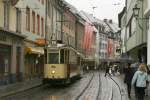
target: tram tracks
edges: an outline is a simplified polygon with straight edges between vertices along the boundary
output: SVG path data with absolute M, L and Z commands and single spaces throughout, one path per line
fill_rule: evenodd
M 100 91 L 100 73 L 98 72 L 94 73 L 93 73 L 91 78 L 87 84 L 84 89 L 82 89 L 81 93 L 77 96 L 75 100 L 99 100 L 98 97 L 99 99 Z
M 114 83 L 117 87 L 119 89 L 120 99 L 118 100 L 122 100 L 121 88 L 117 82 L 111 77 L 109 77 Z M 115 100 L 116 98 L 115 99 L 113 93 L 112 91 L 112 96 L 111 100 L 113 100 L 113 97 Z M 113 89 L 112 90 L 113 92 Z
M 99 99 L 101 92 L 101 75 L 99 71 L 99 85 L 97 95 L 96 100 L 101 100 Z
M 122 100 L 121 88 L 119 84 L 117 83 L 115 79 L 114 79 L 110 76 L 106 76 L 108 77 L 102 77 L 103 79 L 102 78 L 103 82 L 102 85 L 103 89 L 102 87 L 102 93 L 100 98 L 102 98 L 99 100 Z

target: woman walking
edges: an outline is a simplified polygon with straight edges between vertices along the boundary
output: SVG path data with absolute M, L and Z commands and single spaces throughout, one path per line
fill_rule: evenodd
M 139 71 L 136 71 L 133 77 L 132 81 L 132 85 L 134 85 L 135 83 L 137 90 L 137 99 L 140 100 L 144 100 L 145 91 L 146 87 L 146 83 L 148 79 L 147 71 L 146 68 L 145 64 L 140 64 L 138 70 Z

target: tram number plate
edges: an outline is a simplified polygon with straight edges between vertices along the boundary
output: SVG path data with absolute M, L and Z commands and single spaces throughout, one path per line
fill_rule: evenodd
M 51 68 L 56 68 L 56 66 L 51 66 Z

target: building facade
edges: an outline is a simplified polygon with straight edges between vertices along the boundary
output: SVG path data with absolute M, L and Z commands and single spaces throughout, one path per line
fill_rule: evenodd
M 74 13 L 69 10 L 68 10 L 64 12 L 63 15 L 63 22 L 62 26 L 63 38 L 63 43 L 74 48 L 76 47 L 75 45 L 75 41 L 76 37 L 75 39 L 76 35 L 76 25 L 77 17 L 73 14 Z
M 82 45 L 84 37 L 84 33 L 85 25 L 84 27 L 85 23 L 85 20 L 79 15 L 78 14 L 78 19 L 76 23 L 76 46 L 77 50 L 83 54 L 84 56 L 85 53 Z
M 14 83 L 15 82 L 20 81 L 23 79 L 24 71 L 24 42 L 25 36 L 21 34 L 20 33 L 18 30 L 19 26 L 17 24 L 20 20 L 19 18 L 18 20 L 18 15 L 17 15 L 19 12 L 15 7 L 16 2 L 13 2 L 9 0 L 1 0 L 0 3 L 0 39 L 0 85 L 5 85 L 10 83 Z
M 118 24 L 114 23 L 110 18 L 110 20 L 106 19 L 104 19 L 104 21 L 106 25 L 105 28 L 106 26 L 107 41 L 107 59 L 111 61 L 112 60 L 120 59 L 120 53 L 121 55 L 120 48 L 121 48 L 120 45 L 121 41 L 120 43 L 121 39 L 120 41 L 121 36 L 120 33 L 120 27 L 119 29 Z
M 20 19 L 20 21 L 18 23 L 20 33 L 26 36 L 26 38 L 24 42 L 25 47 L 24 50 L 24 61 L 25 65 L 24 69 L 25 79 L 31 79 L 37 77 L 41 77 L 42 73 L 43 73 L 44 61 L 44 50 L 42 46 L 45 39 L 45 10 L 46 4 L 45 0 L 19 0 L 15 6 L 20 13 L 18 13 L 18 19 Z
M 63 41 L 62 27 L 64 22 L 63 21 L 63 14 L 65 11 L 65 7 L 66 9 L 65 5 L 62 0 L 47 0 L 47 29 L 46 27 L 47 31 L 47 35 L 46 38 L 48 41 L 48 43 L 50 46 L 55 45 L 58 43 L 62 43 Z
M 126 5 L 123 11 L 123 13 L 124 13 L 120 19 L 123 19 L 119 21 L 124 24 L 125 22 L 125 25 L 121 25 L 121 31 L 123 32 L 122 35 L 124 35 L 125 39 L 122 39 L 122 43 L 124 43 L 123 52 L 124 50 L 129 59 L 136 61 L 142 62 L 143 63 L 147 63 L 147 36 L 148 26 L 148 22 L 146 18 L 146 12 L 148 5 L 148 0 L 126 0 Z M 136 17 L 133 12 L 133 8 L 134 8 L 136 7 L 140 8 L 138 17 L 137 15 Z M 123 34 L 125 31 L 125 35 Z M 124 19 L 126 21 L 123 21 Z

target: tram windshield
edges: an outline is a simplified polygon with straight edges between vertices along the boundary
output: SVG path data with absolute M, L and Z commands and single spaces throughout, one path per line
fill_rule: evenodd
M 48 57 L 49 55 L 49 64 L 59 64 L 59 53 L 49 53 Z

